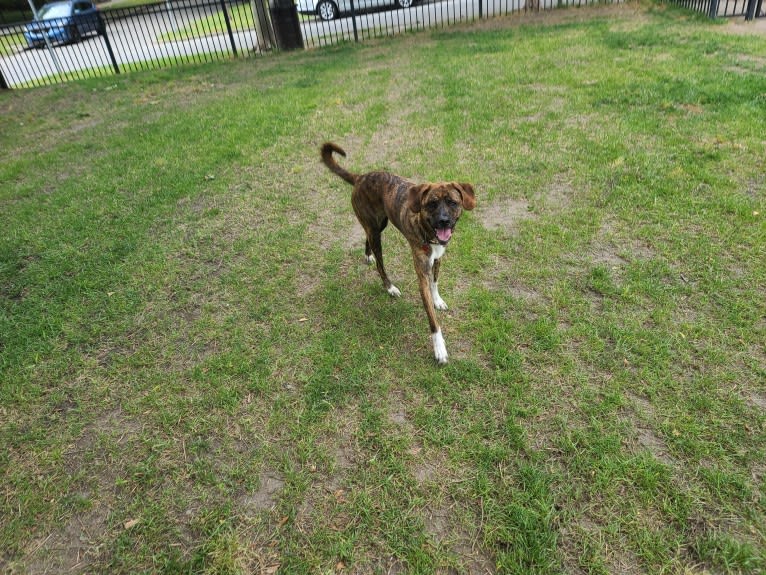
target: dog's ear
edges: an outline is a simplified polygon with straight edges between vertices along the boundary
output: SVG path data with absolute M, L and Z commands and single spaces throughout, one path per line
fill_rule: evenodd
M 409 209 L 414 213 L 419 213 L 421 209 L 422 201 L 426 193 L 430 190 L 431 186 L 430 184 L 422 184 L 420 185 L 414 185 L 409 188 L 407 204 Z
M 453 183 L 453 186 L 460 192 L 463 202 L 463 209 L 470 211 L 476 207 L 476 201 L 473 186 L 468 183 Z

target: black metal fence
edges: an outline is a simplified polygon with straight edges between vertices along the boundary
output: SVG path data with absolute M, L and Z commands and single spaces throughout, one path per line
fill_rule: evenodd
M 704 14 L 711 18 L 724 17 L 743 17 L 747 20 L 766 16 L 764 9 L 763 0 L 670 0 L 672 3 Z
M 256 34 L 250 5 L 230 0 L 174 0 L 170 2 L 123 9 L 106 10 L 100 15 L 103 22 L 102 34 L 84 35 L 75 42 L 56 42 L 57 38 L 33 48 L 29 35 L 30 23 L 0 26 L 0 73 L 7 87 L 15 88 L 51 84 L 69 80 L 111 75 L 137 70 L 157 68 L 192 62 L 205 62 L 247 54 L 259 51 L 259 42 Z M 48 22 L 51 29 L 64 23 L 55 21 Z M 262 50 L 271 46 L 261 45 Z
M 442 28 L 453 24 L 526 11 L 540 11 L 563 7 L 605 3 L 618 3 L 624 0 L 423 0 L 406 7 L 413 0 L 297 0 L 236 0 L 168 0 L 164 2 L 131 8 L 104 10 L 101 15 L 103 25 L 97 33 L 67 38 L 54 38 L 41 46 L 33 47 L 29 35 L 30 22 L 0 25 L 0 88 L 22 88 L 183 64 L 258 55 L 271 50 L 319 47 L 345 41 L 355 41 L 429 28 Z M 317 9 L 321 2 L 331 2 L 338 16 L 331 20 L 322 20 Z

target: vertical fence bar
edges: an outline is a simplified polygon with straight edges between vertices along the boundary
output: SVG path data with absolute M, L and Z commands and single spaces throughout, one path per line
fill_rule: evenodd
M 120 75 L 120 71 L 117 60 L 115 56 L 109 36 L 107 26 L 106 20 L 102 18 L 103 33 L 102 37 L 103 37 L 110 60 L 114 71 L 116 75 Z
M 357 23 L 356 19 L 357 17 L 354 0 L 350 0 L 351 13 L 353 32 L 354 40 L 357 44 L 359 41 L 357 27 Z

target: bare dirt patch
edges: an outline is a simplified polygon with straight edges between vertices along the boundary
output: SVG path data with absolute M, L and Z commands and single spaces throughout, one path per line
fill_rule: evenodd
M 25 560 L 28 574 L 51 573 L 87 572 L 88 566 L 98 560 L 100 549 L 109 530 L 109 518 L 112 511 L 120 465 L 102 463 L 113 459 L 99 444 L 103 437 L 119 446 L 127 443 L 141 431 L 141 424 L 123 412 L 119 407 L 105 412 L 88 425 L 66 454 L 66 468 L 70 474 L 77 474 L 78 470 L 87 469 L 91 470 L 68 496 L 79 501 L 82 508 L 75 511 L 58 526 L 32 542 L 27 550 Z
M 667 445 L 663 438 L 656 434 L 654 430 L 645 422 L 648 419 L 653 419 L 655 412 L 654 408 L 649 401 L 645 398 L 627 391 L 626 394 L 633 404 L 635 412 L 630 414 L 629 418 L 636 429 L 636 439 L 639 446 L 649 452 L 658 460 L 664 464 L 674 468 L 678 467 L 678 463 L 675 458 L 671 455 Z
M 766 395 L 754 392 L 747 396 L 747 401 L 756 407 L 766 412 Z
M 255 492 L 244 495 L 240 497 L 239 502 L 240 506 L 246 511 L 257 511 L 255 512 L 270 510 L 275 506 L 284 487 L 285 480 L 279 473 L 267 470 L 261 473 L 259 482 L 260 486 Z
M 381 170 L 388 171 L 416 179 L 416 174 L 403 174 L 399 158 L 402 151 L 408 150 L 415 146 L 421 148 L 443 141 L 440 131 L 435 127 L 424 129 L 413 130 L 409 118 L 420 106 L 419 102 L 426 97 L 412 89 L 418 83 L 400 75 L 388 85 L 385 102 L 387 111 L 385 118 L 368 140 L 368 144 L 360 150 L 365 166 L 364 171 Z M 410 69 L 402 66 L 399 73 Z
M 536 209 L 542 209 L 546 211 L 556 212 L 560 212 L 568 207 L 571 203 L 576 192 L 570 175 L 562 173 L 556 175 L 550 183 L 536 194 L 532 197 Z
M 620 255 L 616 246 L 607 244 L 595 244 L 588 253 L 588 258 L 593 264 L 605 266 L 614 269 L 620 268 L 627 264 L 627 260 Z
M 605 265 L 609 267 L 618 268 L 635 261 L 650 259 L 656 255 L 649 244 L 636 238 L 626 238 L 621 235 L 616 222 L 607 219 L 602 224 L 587 254 L 592 263 Z
M 596 520 L 589 517 L 586 512 L 575 524 L 563 526 L 561 536 L 565 565 L 564 573 L 584 573 L 581 567 L 584 555 L 586 559 L 588 553 L 596 553 L 603 556 L 605 570 L 609 573 L 618 573 L 622 575 L 637 575 L 643 572 L 640 567 L 641 563 L 640 559 L 622 545 L 612 545 L 604 539 L 603 528 Z
M 444 463 L 434 459 L 422 458 L 412 467 L 412 473 L 414 477 L 419 484 L 429 483 L 439 479 L 444 466 Z
M 531 288 L 517 282 L 515 282 L 506 288 L 507 290 L 513 298 L 528 303 L 534 303 L 544 301 L 544 296 L 538 292 Z
M 500 232 L 506 235 L 511 236 L 516 235 L 521 222 L 532 219 L 536 216 L 530 210 L 530 206 L 526 199 L 505 198 L 490 204 L 486 204 L 482 207 L 477 208 L 475 215 L 485 228 L 491 231 Z
M 749 23 L 743 19 L 730 19 L 727 24 L 720 29 L 727 33 L 739 35 L 759 35 L 766 36 L 766 18 L 757 18 Z
M 68 519 L 65 525 L 32 543 L 28 552 L 27 572 L 31 575 L 37 574 L 52 573 L 86 572 L 89 565 L 97 559 L 99 544 L 107 527 L 109 509 L 100 505 L 88 512 L 77 514 Z
M 460 523 L 458 510 L 445 504 L 425 509 L 423 513 L 423 518 L 426 530 L 437 545 L 447 550 L 456 556 L 461 567 L 458 572 L 476 574 L 491 574 L 496 572 L 494 561 L 487 553 L 479 550 L 478 542 L 480 534 L 476 531 L 471 531 Z

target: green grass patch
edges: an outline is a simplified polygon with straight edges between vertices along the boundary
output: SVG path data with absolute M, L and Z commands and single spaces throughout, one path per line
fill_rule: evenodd
M 0 567 L 8 572 L 186 573 L 760 573 L 766 569 L 766 416 L 766 176 L 764 37 L 729 35 L 726 28 L 673 10 L 620 6 L 559 12 L 522 26 L 516 18 L 320 50 L 104 78 L 0 94 L 0 471 Z M 404 297 L 392 300 L 363 259 L 363 238 L 350 206 L 350 187 L 319 164 L 318 146 L 330 138 L 348 150 L 343 164 L 355 172 L 386 168 L 415 179 L 470 181 L 477 189 L 478 209 L 463 216 L 443 263 L 439 289 L 451 310 L 440 313 L 451 363 L 440 369 L 435 364 L 406 241 L 392 230 L 383 235 L 386 265 Z
M 0 56 L 11 56 L 26 48 L 27 44 L 26 40 L 24 37 L 23 33 L 17 33 L 15 34 L 8 34 L 3 37 L 0 43 Z
M 203 18 L 196 19 L 191 23 L 183 27 L 160 36 L 160 41 L 176 41 L 202 37 L 209 35 L 225 33 L 229 30 L 225 19 L 228 15 L 229 25 L 232 31 L 249 30 L 253 28 L 254 24 L 253 9 L 250 3 L 229 7 L 226 14 L 221 10 L 210 16 Z

